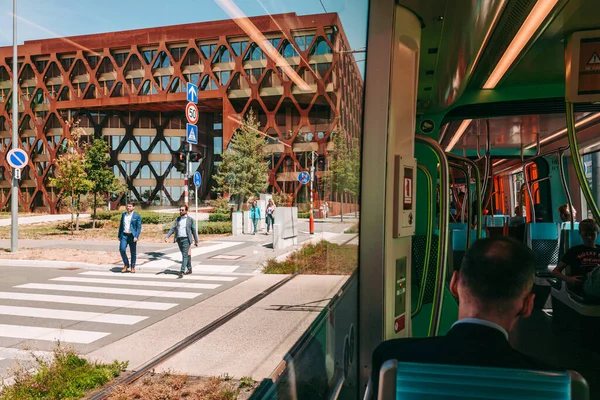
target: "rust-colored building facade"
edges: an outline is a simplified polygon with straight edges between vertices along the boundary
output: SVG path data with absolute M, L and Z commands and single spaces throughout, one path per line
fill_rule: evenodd
M 173 205 L 183 202 L 184 176 L 173 167 L 174 154 L 182 148 L 185 137 L 186 82 L 193 82 L 199 86 L 198 140 L 205 156 L 203 161 L 192 166 L 204 175 L 200 198 L 213 197 L 211 177 L 242 116 L 252 107 L 269 141 L 266 157 L 270 161 L 269 190 L 293 193 L 298 203 L 308 201 L 308 189 L 297 181 L 298 172 L 310 169 L 310 151 L 316 151 L 320 156 L 315 164 L 318 177 L 327 169 L 327 153 L 332 150 L 330 134 L 337 125 L 350 136 L 359 137 L 361 124 L 363 82 L 337 13 L 301 16 L 285 14 L 249 18 L 251 25 L 279 52 L 279 65 L 268 53 L 268 46 L 255 43 L 256 36 L 229 20 L 55 39 L 29 41 L 19 47 L 19 145 L 30 154 L 29 166 L 22 171 L 20 205 L 25 210 L 57 212 L 58 191 L 48 185 L 48 178 L 54 175 L 54 160 L 63 151 L 70 134 L 69 121 L 76 121 L 91 136 L 104 137 L 112 150 L 110 163 L 115 173 L 129 188 L 128 196 L 147 205 Z M 10 208 L 11 171 L 4 156 L 11 147 L 12 111 L 12 47 L 2 47 L 0 54 L 0 209 Z M 281 68 L 282 59 L 298 74 L 291 79 Z M 124 201 L 124 197 L 111 197 L 114 204 Z

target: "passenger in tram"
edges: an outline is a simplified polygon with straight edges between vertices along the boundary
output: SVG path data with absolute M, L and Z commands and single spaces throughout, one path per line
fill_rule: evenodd
M 508 340 L 509 334 L 519 319 L 528 317 L 532 312 L 534 296 L 532 290 L 535 274 L 535 255 L 531 249 L 510 237 L 500 236 L 477 240 L 466 252 L 460 268 L 453 273 L 450 284 L 451 293 L 459 299 L 459 318 L 445 336 L 426 338 L 416 338 L 394 339 L 381 343 L 373 353 L 372 383 L 376 393 L 379 370 L 383 362 L 392 359 L 405 362 L 413 362 L 543 370 L 557 369 L 519 352 L 511 347 Z
M 569 206 L 568 204 L 564 204 L 558 207 L 558 211 L 560 218 L 562 222 L 570 222 L 571 220 L 571 212 L 573 216 L 573 221 L 576 221 L 577 216 L 577 212 L 575 208 L 571 206 L 569 212 Z
M 542 204 L 538 203 L 534 205 L 534 207 L 536 218 L 536 222 L 545 222 L 547 217 L 547 211 L 546 207 Z
M 576 293 L 583 294 L 583 283 L 593 270 L 600 266 L 600 248 L 596 246 L 595 242 L 598 235 L 598 226 L 593 219 L 585 219 L 579 223 L 579 233 L 583 241 L 583 245 L 574 246 L 565 253 L 558 265 L 552 272 L 555 277 L 566 282 L 568 288 Z M 568 268 L 568 273 L 564 275 L 563 271 Z

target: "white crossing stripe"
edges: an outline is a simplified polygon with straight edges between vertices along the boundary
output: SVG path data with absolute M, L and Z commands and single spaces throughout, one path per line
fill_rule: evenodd
M 0 292 L 0 299 L 13 300 L 36 301 L 53 303 L 76 304 L 84 305 L 101 306 L 119 308 L 127 308 L 151 310 L 167 310 L 178 305 L 178 303 L 154 302 L 123 300 L 73 296 L 54 295 L 30 293 L 14 292 Z
M 109 335 L 111 333 L 105 332 L 100 332 L 76 330 L 62 329 L 48 328 L 17 325 L 10 325 L 0 324 L 0 337 L 16 338 L 21 339 L 28 339 L 50 341 L 57 341 L 84 344 L 88 344 Z
M 110 314 L 90 312 L 53 309 L 0 305 L 0 315 L 6 315 L 38 318 L 57 319 L 78 321 L 87 322 L 94 322 L 110 324 L 133 325 L 149 317 L 145 316 L 140 316 L 117 314 Z
M 193 266 L 193 270 L 196 272 L 209 272 L 226 273 L 230 273 L 236 270 L 240 266 L 236 265 L 231 266 L 227 265 L 212 265 L 198 264 Z
M 0 347 L 0 357 L 12 359 L 17 360 L 31 360 L 33 357 L 49 359 L 51 360 L 54 356 L 53 352 L 41 351 L 34 351 L 11 348 Z
M 188 283 L 184 282 L 157 282 L 138 280 L 107 279 L 97 278 L 66 277 L 65 277 L 59 277 L 55 278 L 52 278 L 51 281 L 57 281 L 68 282 L 109 284 L 114 285 L 144 286 L 155 287 L 169 287 L 174 288 L 197 289 L 214 289 L 219 287 L 219 284 Z
M 122 288 L 114 288 L 90 286 L 75 286 L 69 285 L 47 284 L 30 283 L 16 286 L 15 288 L 48 290 L 94 293 L 115 294 L 137 296 L 155 297 L 174 298 L 192 299 L 201 295 L 203 293 L 185 292 L 159 291 L 153 290 L 146 290 Z
M 165 268 L 172 265 L 176 263 L 181 263 L 182 259 L 181 252 L 177 251 L 178 252 L 171 253 L 165 258 L 154 261 L 149 262 L 144 264 L 143 267 L 145 269 L 160 269 Z M 208 246 L 196 247 L 192 247 L 191 253 L 192 257 L 213 252 L 216 251 L 239 245 L 245 242 L 221 242 L 223 243 L 218 243 Z
M 168 279 L 175 279 L 179 277 L 175 274 L 160 274 L 158 275 L 149 273 L 123 274 L 117 274 L 112 272 L 94 271 L 87 271 L 79 274 L 79 275 L 94 276 L 107 276 L 130 279 L 133 278 Z M 193 280 L 212 281 L 217 281 L 230 282 L 239 278 L 235 277 L 215 276 L 199 275 L 189 275 L 185 277 L 185 281 Z

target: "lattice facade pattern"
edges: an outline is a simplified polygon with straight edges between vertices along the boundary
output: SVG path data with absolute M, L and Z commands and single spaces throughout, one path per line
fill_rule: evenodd
M 304 15 L 283 14 L 249 19 L 306 84 L 298 86 L 262 48 L 232 21 L 220 21 L 57 39 L 30 41 L 19 47 L 19 145 L 31 154 L 29 165 L 22 171 L 20 204 L 24 210 L 57 211 L 58 193 L 48 185 L 48 178 L 54 175 L 54 159 L 63 152 L 70 134 L 69 121 L 77 121 L 90 137 L 104 137 L 111 149 L 111 167 L 129 188 L 129 196 L 146 204 L 173 205 L 183 202 L 184 177 L 173 168 L 174 153 L 182 148 L 185 135 L 185 84 L 190 81 L 199 85 L 199 144 L 207 155 L 201 165 L 193 166 L 204 174 L 201 197 L 214 196 L 210 179 L 242 116 L 252 108 L 258 116 L 262 132 L 268 136 L 269 190 L 293 193 L 297 201 L 307 201 L 308 193 L 297 181 L 298 172 L 310 169 L 309 152 L 316 151 L 320 156 L 316 164 L 317 178 L 326 171 L 328 154 L 332 149 L 330 135 L 336 127 L 359 139 L 362 113 L 362 79 L 337 14 Z M 4 158 L 11 146 L 12 112 L 12 48 L 4 47 L 0 52 L 0 208 L 10 207 L 11 170 Z M 121 198 L 112 198 L 114 204 Z

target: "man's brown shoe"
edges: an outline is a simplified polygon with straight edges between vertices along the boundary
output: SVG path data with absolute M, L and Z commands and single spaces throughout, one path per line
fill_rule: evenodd
M 129 267 L 128 266 L 124 266 L 121 271 L 121 273 L 129 272 L 128 271 Z

